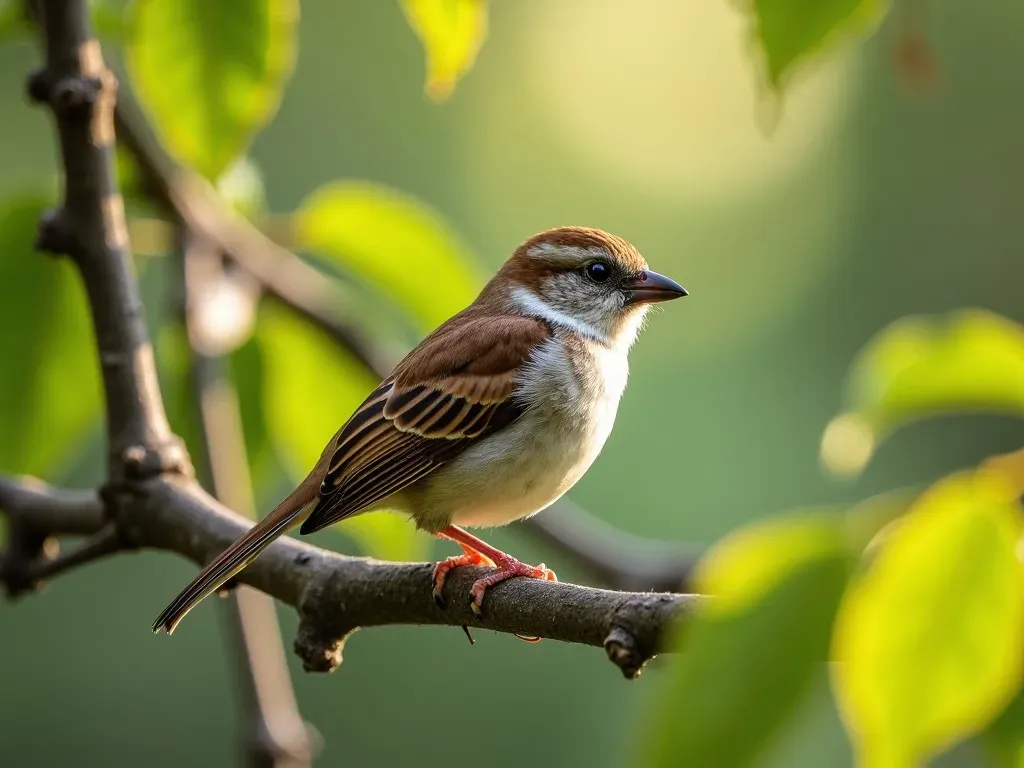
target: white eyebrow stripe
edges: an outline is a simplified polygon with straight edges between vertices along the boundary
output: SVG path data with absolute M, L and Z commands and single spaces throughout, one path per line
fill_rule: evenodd
M 528 257 L 563 264 L 574 265 L 590 258 L 608 258 L 609 254 L 606 249 L 600 246 L 592 246 L 588 247 L 555 245 L 551 243 L 543 242 L 531 247 L 527 252 Z
M 529 315 L 543 319 L 555 325 L 573 330 L 590 340 L 609 346 L 611 343 L 609 338 L 592 325 L 560 311 L 551 306 L 533 292 L 523 287 L 517 287 L 512 290 L 511 298 L 516 305 Z

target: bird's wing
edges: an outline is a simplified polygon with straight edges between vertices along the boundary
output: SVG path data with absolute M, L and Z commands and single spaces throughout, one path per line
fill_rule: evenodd
M 300 528 L 303 535 L 317 531 L 390 496 L 436 470 L 475 443 L 518 419 L 527 407 L 512 396 L 516 376 L 537 346 L 552 334 L 546 324 L 534 318 L 491 316 L 444 324 L 412 351 L 365 401 L 336 436 L 315 509 Z

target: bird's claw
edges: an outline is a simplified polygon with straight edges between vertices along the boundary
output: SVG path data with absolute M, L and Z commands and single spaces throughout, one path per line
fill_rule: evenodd
M 506 580 L 518 576 L 542 580 L 557 582 L 557 575 L 542 563 L 535 567 L 530 566 L 512 558 L 498 564 L 498 570 L 479 579 L 472 586 L 470 592 L 472 599 L 471 608 L 477 619 L 483 616 L 482 604 L 487 588 Z
M 443 596 L 443 587 L 449 573 L 453 568 L 468 566 L 494 566 L 494 562 L 488 558 L 478 553 L 465 552 L 465 554 L 451 557 L 437 563 L 433 571 L 432 580 L 432 596 L 437 607 L 443 610 L 446 606 L 446 602 Z

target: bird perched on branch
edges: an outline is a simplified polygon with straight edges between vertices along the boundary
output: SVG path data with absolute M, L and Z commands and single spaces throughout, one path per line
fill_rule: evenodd
M 350 517 L 381 509 L 406 513 L 420 529 L 458 543 L 464 552 L 436 565 L 432 586 L 439 605 L 447 573 L 463 565 L 487 565 L 496 569 L 472 584 L 472 608 L 480 614 L 486 588 L 514 576 L 556 580 L 546 566 L 528 566 L 468 533 L 463 527 L 497 526 L 528 517 L 552 504 L 579 480 L 598 455 L 611 431 L 628 372 L 627 356 L 649 305 L 688 295 L 684 287 L 649 269 L 642 255 L 627 241 L 596 229 L 567 227 L 539 233 L 519 246 L 471 305 L 427 336 L 368 397 L 332 439 L 307 477 L 270 513 L 208 565 L 162 612 L 152 628 L 171 631 L 191 608 L 234 576 L 280 535 L 301 523 L 300 534 L 309 534 Z

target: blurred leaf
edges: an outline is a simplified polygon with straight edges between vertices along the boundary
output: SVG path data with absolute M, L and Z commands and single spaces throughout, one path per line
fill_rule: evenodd
M 819 0 L 809 3 L 804 0 L 751 0 L 751 10 L 754 15 L 757 38 L 766 60 L 768 80 L 776 90 L 795 65 L 847 38 L 867 36 L 877 28 L 889 8 L 889 0 Z
M 258 220 L 267 213 L 268 206 L 262 172 L 258 164 L 248 156 L 243 156 L 231 165 L 218 180 L 216 187 L 218 192 L 233 209 L 251 221 Z
M 451 95 L 459 79 L 471 69 L 488 33 L 487 4 L 485 0 L 402 0 L 402 6 L 408 22 L 423 44 L 426 53 L 427 73 L 425 88 L 427 95 L 435 101 L 442 101 Z
M 268 488 L 273 460 L 264 406 L 264 350 L 255 336 L 231 355 L 230 366 L 238 394 L 239 407 L 241 412 L 246 449 L 255 493 L 257 498 Z M 259 515 L 269 510 L 258 510 Z
M 834 648 L 838 663 L 833 680 L 844 719 L 856 742 L 862 766 L 914 767 L 947 746 L 981 729 L 997 715 L 1020 686 L 1024 640 L 1024 572 L 1015 552 L 1022 532 L 1022 510 L 1008 482 L 998 472 L 953 475 L 927 490 L 888 536 L 865 574 L 848 589 L 836 621 Z
M 0 204 L 0 285 L 8 286 L 0 305 L 0 347 L 3 351 L 3 363 L 0 367 L 0 422 L 3 426 L 0 444 L 0 468 L 8 472 L 31 473 L 53 477 L 81 443 L 89 427 L 98 422 L 102 409 L 100 378 L 85 297 L 73 265 L 67 260 L 54 258 L 35 252 L 34 243 L 39 215 L 53 201 L 35 193 Z
M 30 28 L 25 18 L 24 3 L 20 0 L 0 0 L 0 44 L 21 40 L 30 40 Z
M 334 257 L 344 267 L 386 291 L 416 318 L 422 330 L 431 330 L 474 300 L 482 282 L 466 249 L 436 213 L 415 199 L 377 185 L 361 182 L 336 182 L 317 190 L 303 202 L 293 220 L 295 245 L 299 248 Z
M 126 20 L 120 3 L 115 3 L 108 0 L 89 0 L 90 14 L 94 30 L 99 37 L 111 42 L 122 42 L 126 35 Z
M 932 415 L 960 412 L 985 412 L 1024 416 L 1024 326 L 980 309 L 954 313 L 947 318 L 909 317 L 896 321 L 870 341 L 855 361 L 848 378 L 846 400 L 847 412 L 837 417 L 827 428 L 822 441 L 822 460 L 833 472 L 855 474 L 865 466 L 880 441 L 888 434 L 915 420 Z
M 169 151 L 214 181 L 245 151 L 257 131 L 276 111 L 296 56 L 299 9 L 297 0 L 248 0 L 226 3 L 201 0 L 135 0 L 130 11 L 126 63 L 133 87 Z
M 286 468 L 296 484 L 315 464 L 328 442 L 377 384 L 360 365 L 317 329 L 279 307 L 265 302 L 261 306 L 257 330 L 260 346 L 267 352 L 263 357 L 265 381 L 263 386 L 264 406 L 271 441 L 280 450 Z M 353 537 L 373 556 L 401 560 L 418 559 L 426 544 L 426 538 L 416 532 L 413 524 L 391 514 L 371 514 L 341 523 L 338 530 Z
M 1015 697 L 983 735 L 983 743 L 994 762 L 995 768 L 1024 768 L 1024 691 L 1019 691 Z
M 1019 496 L 1024 496 L 1024 447 L 1013 452 L 991 456 L 982 463 L 981 469 L 986 472 L 998 473 L 1007 482 L 1011 492 Z
M 841 517 L 805 514 L 750 525 L 725 538 L 700 561 L 695 578 L 695 590 L 712 598 L 696 617 L 683 625 L 674 645 L 681 651 L 651 711 L 645 735 L 641 738 L 643 757 L 639 764 L 650 767 L 690 765 L 720 768 L 750 765 L 798 705 L 818 663 L 826 660 L 832 619 L 847 579 L 849 560 Z

